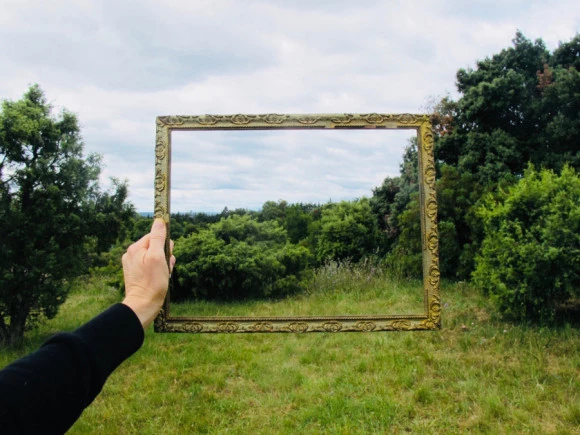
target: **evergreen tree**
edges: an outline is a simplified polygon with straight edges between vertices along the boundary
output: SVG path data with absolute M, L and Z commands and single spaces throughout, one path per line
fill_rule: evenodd
M 25 328 L 31 326 L 42 315 L 52 319 L 67 296 L 66 279 L 86 269 L 87 249 L 106 250 L 114 243 L 125 219 L 132 214 L 132 207 L 125 204 L 127 188 L 124 183 L 116 182 L 113 193 L 101 193 L 99 188 L 100 159 L 98 155 L 83 156 L 83 145 L 76 116 L 65 110 L 56 117 L 41 89 L 34 84 L 18 102 L 3 101 L 0 116 L 0 220 L 2 224 L 0 238 L 0 337 L 3 344 L 15 344 L 22 340 Z

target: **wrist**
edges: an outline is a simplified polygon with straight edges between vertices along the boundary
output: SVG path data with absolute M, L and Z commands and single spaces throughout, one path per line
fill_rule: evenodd
M 122 302 L 123 304 L 127 306 L 135 313 L 139 320 L 143 328 L 146 329 L 154 320 L 160 311 L 161 307 L 156 304 L 152 304 L 151 301 L 147 301 L 141 298 L 133 296 L 126 296 Z

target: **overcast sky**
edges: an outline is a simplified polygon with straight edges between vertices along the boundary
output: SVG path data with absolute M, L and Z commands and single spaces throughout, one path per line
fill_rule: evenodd
M 241 1 L 200 0 L 124 1 L 56 0 L 52 1 L 0 0 L 0 99 L 19 99 L 31 83 L 39 83 L 55 107 L 65 107 L 78 115 L 87 152 L 97 152 L 104 156 L 103 183 L 111 176 L 130 181 L 130 201 L 141 211 L 152 211 L 155 116 L 179 114 L 290 113 L 423 113 L 434 98 L 455 93 L 455 72 L 460 68 L 475 67 L 475 62 L 508 47 L 518 28 L 530 39 L 542 38 L 551 51 L 580 31 L 580 8 L 576 1 L 558 0 L 545 1 L 515 0 L 489 1 L 365 1 L 321 0 Z M 173 211 L 220 211 L 224 206 L 258 208 L 266 200 L 286 199 L 291 202 L 322 202 L 366 196 L 387 176 L 396 175 L 409 132 L 287 132 L 217 132 L 175 133 Z

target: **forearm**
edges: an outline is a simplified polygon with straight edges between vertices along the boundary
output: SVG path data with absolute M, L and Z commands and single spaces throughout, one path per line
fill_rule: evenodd
M 143 341 L 143 329 L 138 317 L 130 308 L 122 304 L 116 304 L 72 333 L 59 334 L 50 339 L 36 352 L 13 363 L 0 372 L 0 427 L 3 433 L 8 433 L 7 428 L 23 433 L 63 433 L 70 427 L 101 390 L 109 374 L 139 348 Z

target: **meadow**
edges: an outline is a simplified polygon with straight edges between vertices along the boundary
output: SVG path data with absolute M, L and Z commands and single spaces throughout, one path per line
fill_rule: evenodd
M 351 333 L 202 335 L 180 334 L 157 334 L 148 329 L 142 349 L 120 367 L 109 379 L 102 392 L 68 433 L 178 434 L 185 433 L 279 434 L 488 433 L 580 434 L 580 333 L 577 325 L 564 324 L 553 329 L 513 324 L 500 319 L 489 300 L 466 283 L 444 283 L 441 290 L 444 304 L 442 330 L 434 332 Z M 19 349 L 3 350 L 0 354 L 0 367 L 36 348 L 50 335 L 61 330 L 71 330 L 121 298 L 119 291 L 106 285 L 106 278 L 77 279 L 74 290 L 56 317 L 27 334 L 25 346 Z M 335 292 L 351 297 L 366 285 L 353 268 L 320 278 L 312 294 L 320 294 L 328 278 L 333 280 Z M 419 283 L 400 282 L 401 299 L 407 291 L 411 301 L 422 291 Z M 317 311 L 324 310 L 324 298 L 311 299 Z

